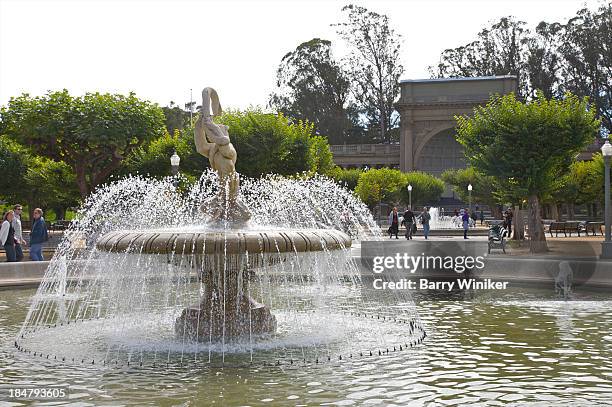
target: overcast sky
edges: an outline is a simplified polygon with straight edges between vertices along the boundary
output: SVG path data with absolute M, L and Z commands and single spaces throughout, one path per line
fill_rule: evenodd
M 349 0 L 270 1 L 122 0 L 93 1 L 83 0 L 62 1 L 0 0 L 0 105 L 23 92 L 39 96 L 47 91 L 66 88 L 75 95 L 90 91 L 126 93 L 133 90 L 138 96 L 166 105 L 172 100 L 182 105 L 190 100 L 190 88 L 197 102 L 201 89 L 208 85 L 218 89 L 223 107 L 242 108 L 252 105 L 265 105 L 275 83 L 275 72 L 282 57 L 301 43 L 315 37 L 330 39 L 338 46 L 337 54 L 344 52 L 331 24 L 341 21 L 341 9 Z M 584 5 L 594 7 L 599 3 L 595 0 L 406 0 L 384 1 L 353 1 L 354 3 L 389 16 L 392 26 L 403 36 L 402 61 L 405 67 L 404 79 L 428 78 L 427 66 L 437 63 L 441 50 L 465 44 L 474 39 L 478 31 L 501 16 L 512 15 L 527 22 L 532 27 L 541 21 L 565 21 Z

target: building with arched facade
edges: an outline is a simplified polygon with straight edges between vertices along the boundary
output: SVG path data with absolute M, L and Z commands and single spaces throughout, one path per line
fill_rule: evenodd
M 466 167 L 462 147 L 455 139 L 456 115 L 471 115 L 475 106 L 484 104 L 495 94 L 502 95 L 517 91 L 517 79 L 513 76 L 496 76 L 491 77 L 409 80 L 400 81 L 401 95 L 396 105 L 400 118 L 400 142 L 395 144 L 372 144 L 332 145 L 331 148 L 336 164 L 344 168 L 378 168 L 383 167 L 398 168 L 405 172 L 417 170 L 423 171 L 439 176 L 446 169 Z
M 400 142 L 393 144 L 332 145 L 331 150 L 336 164 L 344 168 L 377 168 L 384 167 L 397 168 L 405 172 L 419 170 L 439 176 L 446 170 L 466 167 L 462 146 L 455 139 L 456 116 L 471 115 L 476 106 L 486 104 L 493 95 L 502 95 L 517 91 L 517 78 L 513 76 L 494 76 L 490 77 L 408 80 L 400 81 L 401 95 L 395 106 L 400 115 Z M 450 187 L 443 196 L 451 196 Z
M 517 79 L 513 76 L 490 77 L 414 80 L 405 80 L 401 82 L 401 95 L 396 107 L 400 115 L 399 168 L 403 171 L 422 170 L 438 176 L 446 169 L 465 167 L 463 148 L 455 139 L 456 116 L 471 115 L 476 106 L 486 104 L 493 95 L 502 95 L 517 91 Z

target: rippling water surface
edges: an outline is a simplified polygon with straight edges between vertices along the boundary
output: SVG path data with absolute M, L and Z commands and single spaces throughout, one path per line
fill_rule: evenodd
M 548 290 L 512 289 L 501 296 L 497 293 L 482 293 L 477 296 L 418 293 L 414 298 L 428 334 L 425 344 L 407 351 L 349 361 L 326 362 L 317 366 L 229 368 L 188 367 L 163 369 L 117 368 L 64 365 L 15 352 L 12 344 L 27 311 L 28 302 L 35 290 L 0 290 L 0 384 L 5 386 L 46 385 L 61 385 L 70 387 L 70 403 L 82 405 L 263 405 L 427 405 L 492 405 L 532 403 L 536 405 L 612 405 L 612 303 L 607 295 L 595 293 L 576 293 L 571 301 L 559 301 Z

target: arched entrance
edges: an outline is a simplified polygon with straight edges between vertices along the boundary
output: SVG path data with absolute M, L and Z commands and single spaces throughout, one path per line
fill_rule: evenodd
M 466 165 L 464 156 L 463 147 L 456 141 L 454 128 L 448 128 L 437 133 L 423 143 L 422 147 L 418 150 L 415 162 L 415 169 L 433 174 L 439 177 L 446 169 L 452 169 L 465 168 Z
M 472 115 L 474 107 L 487 103 L 493 94 L 502 95 L 517 91 L 517 78 L 513 76 L 493 76 L 491 77 L 457 78 L 447 78 L 416 80 L 404 80 L 400 82 L 401 96 L 396 107 L 400 114 L 400 170 L 405 171 L 422 170 L 438 175 L 448 168 L 460 168 L 466 165 L 458 159 L 461 148 L 452 136 L 456 122 L 455 116 Z

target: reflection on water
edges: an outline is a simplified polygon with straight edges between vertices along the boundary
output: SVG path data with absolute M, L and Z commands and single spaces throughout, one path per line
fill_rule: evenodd
M 253 405 L 269 403 L 275 405 L 296 405 L 330 403 L 341 405 L 379 404 L 386 405 L 428 405 L 433 402 L 443 405 L 474 403 L 498 404 L 531 402 L 546 405 L 560 401 L 572 405 L 609 403 L 612 398 L 612 303 L 603 294 L 574 292 L 573 301 L 556 301 L 554 292 L 529 290 L 487 293 L 470 297 L 463 296 L 461 302 L 442 294 L 421 293 L 414 296 L 428 335 L 425 344 L 411 351 L 349 361 L 336 361 L 313 366 L 254 367 L 214 369 L 203 367 L 156 369 L 126 368 L 122 369 L 53 364 L 13 351 L 12 342 L 26 313 L 29 297 L 34 294 L 33 290 L 0 291 L 0 384 L 70 385 L 71 402 L 118 403 L 132 405 L 174 405 L 185 403 L 196 405 Z

